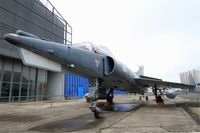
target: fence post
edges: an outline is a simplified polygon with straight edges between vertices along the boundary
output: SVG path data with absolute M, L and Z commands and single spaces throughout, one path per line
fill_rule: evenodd
M 53 95 L 50 96 L 51 100 L 51 109 L 52 107 L 53 101 L 52 96 Z

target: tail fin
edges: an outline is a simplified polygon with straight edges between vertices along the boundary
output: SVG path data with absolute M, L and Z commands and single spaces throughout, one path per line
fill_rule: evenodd
M 140 75 L 144 75 L 144 66 L 142 65 L 143 66 L 138 66 L 139 68 L 137 72 L 135 73 L 140 76 Z

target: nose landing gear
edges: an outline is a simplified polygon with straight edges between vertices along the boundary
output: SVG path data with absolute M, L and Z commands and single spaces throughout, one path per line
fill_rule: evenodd
M 98 95 L 98 91 L 99 85 L 98 79 L 92 79 L 94 80 L 90 80 L 89 83 L 89 99 L 90 103 L 89 103 L 90 105 L 89 106 L 90 110 L 94 113 L 94 117 L 97 119 L 99 119 L 103 117 L 103 113 L 102 109 L 97 106 Z
M 88 97 L 89 105 L 90 110 L 94 113 L 94 117 L 97 119 L 99 119 L 103 117 L 103 111 L 101 107 L 100 109 L 100 105 L 97 104 L 97 100 L 101 98 L 101 95 L 99 95 L 100 93 L 98 89 L 100 88 L 100 84 L 98 79 L 91 79 L 89 82 L 89 93 Z M 104 109 L 108 109 L 110 110 L 112 109 L 112 105 L 114 104 L 113 100 L 114 96 L 113 93 L 113 89 L 110 89 L 110 91 L 109 89 L 107 93 L 106 91 L 107 96 L 102 98 L 107 100 L 107 101 L 104 107 Z

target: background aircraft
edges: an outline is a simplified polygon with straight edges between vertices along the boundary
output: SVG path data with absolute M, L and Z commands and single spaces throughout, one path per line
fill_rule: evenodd
M 113 90 L 116 89 L 129 92 L 130 93 L 137 93 L 144 94 L 147 87 L 152 87 L 156 100 L 158 99 L 157 90 L 160 88 L 166 88 L 166 95 L 170 98 L 174 98 L 177 93 L 170 88 L 185 88 L 189 89 L 195 86 L 191 85 L 164 81 L 160 79 L 156 78 L 148 77 L 143 75 L 143 66 L 137 72 L 133 72 L 128 68 L 117 60 L 106 47 L 101 46 L 97 46 L 87 42 L 85 43 L 73 44 L 72 46 L 68 46 L 61 44 L 49 41 L 43 40 L 36 36 L 32 34 L 22 31 L 18 30 L 15 35 L 11 33 L 4 35 L 5 40 L 6 40 L 12 44 L 17 46 L 21 49 L 25 49 L 31 51 L 44 57 L 50 59 L 63 65 L 65 69 L 86 77 L 89 79 L 89 88 L 90 108 L 96 118 L 101 118 L 103 114 L 101 109 L 95 104 L 98 99 L 107 99 L 107 102 L 113 104 Z

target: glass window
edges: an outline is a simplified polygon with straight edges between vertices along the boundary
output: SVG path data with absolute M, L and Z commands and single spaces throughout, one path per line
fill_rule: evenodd
M 43 70 L 38 70 L 38 82 L 42 83 L 46 83 L 47 81 L 47 71 Z
M 28 85 L 29 84 L 22 84 L 21 91 L 21 100 L 26 100 L 27 99 Z
M 36 73 L 36 69 L 35 68 L 31 68 L 30 75 L 30 83 L 33 84 L 35 83 Z
M 12 100 L 14 100 L 14 101 L 18 100 L 19 92 L 19 83 L 16 84 L 15 82 L 12 87 Z
M 3 61 L 1 57 L 0 56 L 0 97 L 1 97 L 2 84 L 1 83 L 2 83 L 1 80 L 2 80 L 1 77 L 2 73 L 2 69 Z M 0 98 L 0 99 L 1 99 L 2 98 Z
M 37 88 L 37 95 L 39 99 L 37 100 L 43 100 L 43 95 L 46 94 L 46 90 L 47 76 L 47 71 L 39 69 L 38 71 L 38 75 Z
M 21 72 L 21 70 L 22 64 L 18 62 L 15 62 L 14 65 L 14 71 L 17 72 Z
M 31 73 L 36 73 L 36 68 L 31 68 Z
M 10 83 L 2 83 L 2 87 L 1 98 L 0 100 L 3 101 L 8 101 L 9 97 L 10 87 Z
M 1 57 L 0 59 L 0 78 L 1 78 L 2 70 L 3 61 Z M 1 79 L 0 79 L 0 80 L 1 80 Z
M 41 74 L 39 75 L 38 73 L 38 83 L 46 83 L 46 76 Z
M 32 74 L 31 76 L 30 74 L 30 83 L 33 84 L 35 83 L 35 79 L 36 75 Z
M 8 60 L 6 60 L 4 64 L 4 70 L 7 71 L 12 71 L 12 61 Z
M 28 83 L 29 79 L 29 74 L 27 73 L 22 73 L 22 83 Z
M 35 84 L 30 84 L 29 87 L 29 98 L 30 100 L 34 100 L 35 98 Z
M 11 73 L 12 75 L 11 71 L 4 71 L 3 80 L 3 81 L 8 82 L 12 81 L 11 80 Z
M 29 73 L 29 67 L 25 66 L 23 66 L 23 72 L 25 73 Z
M 13 82 L 20 82 L 21 71 L 21 67 L 22 67 L 21 63 L 15 62 L 14 65 L 14 71 Z
M 25 66 L 23 66 L 22 77 L 22 83 L 28 83 L 29 79 L 29 67 Z
M 20 72 L 14 72 L 13 81 L 14 82 L 20 82 L 20 78 L 21 74 Z

